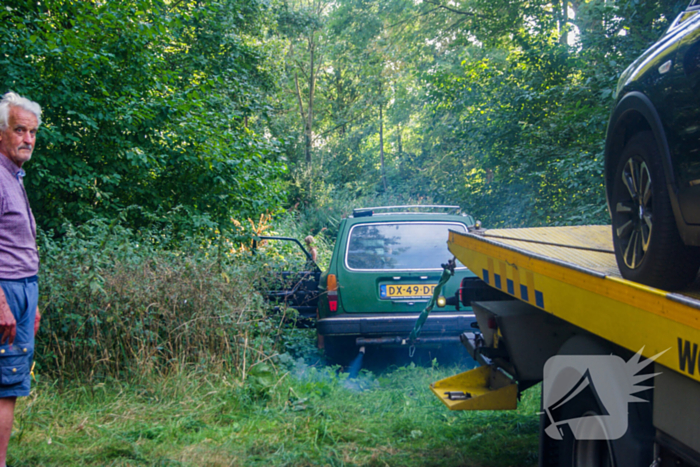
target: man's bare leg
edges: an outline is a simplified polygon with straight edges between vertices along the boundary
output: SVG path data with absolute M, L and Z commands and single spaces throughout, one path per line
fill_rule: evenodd
M 13 423 L 16 398 L 12 397 L 10 398 L 0 398 L 0 467 L 5 467 L 7 451 Z

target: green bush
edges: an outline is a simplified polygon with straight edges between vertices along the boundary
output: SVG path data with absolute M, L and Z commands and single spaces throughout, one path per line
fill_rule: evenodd
M 43 314 L 42 326 L 37 339 L 37 360 L 40 372 L 60 378 L 102 378 L 175 371 L 182 367 L 227 368 L 243 373 L 258 362 L 269 360 L 282 345 L 279 335 L 284 330 L 279 317 L 271 315 L 261 293 L 271 276 L 246 253 L 230 254 L 219 245 L 183 245 L 177 250 L 166 250 L 160 245 L 171 243 L 162 236 L 133 232 L 118 225 L 96 220 L 77 228 L 69 227 L 62 240 L 54 240 L 48 235 L 40 235 L 39 247 L 42 260 L 40 308 Z
M 118 2 L 88 2 L 69 0 L 34 2 L 7 0 L 0 9 L 0 40 L 4 45 L 0 60 L 0 95 L 10 89 L 40 103 L 44 111 L 34 158 L 27 164 L 25 185 L 40 227 L 62 233 L 64 223 L 82 224 L 96 217 L 111 218 L 129 209 L 125 222 L 136 228 L 162 228 L 165 222 L 183 230 L 197 230 L 192 222 L 204 216 L 220 230 L 232 230 L 231 217 L 252 216 L 277 207 L 284 198 L 278 178 L 287 170 L 274 139 L 267 137 L 266 99 L 280 70 L 273 65 L 275 46 L 264 38 L 269 22 L 267 2 L 254 0 L 226 0 L 214 2 L 171 2 L 159 0 L 126 0 Z

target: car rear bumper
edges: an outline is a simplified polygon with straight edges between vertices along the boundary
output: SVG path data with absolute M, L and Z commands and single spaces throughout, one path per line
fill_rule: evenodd
M 319 334 L 323 336 L 359 336 L 363 337 L 380 336 L 394 336 L 407 337 L 413 329 L 420 313 L 384 314 L 351 314 L 345 313 L 317 320 L 316 326 Z M 472 323 L 477 323 L 473 312 L 434 312 L 429 315 L 421 330 L 421 337 L 436 336 L 457 336 L 466 331 L 473 329 Z

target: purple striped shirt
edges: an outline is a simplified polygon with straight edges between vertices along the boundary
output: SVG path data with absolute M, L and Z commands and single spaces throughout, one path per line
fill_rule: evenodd
M 39 267 L 39 259 L 36 246 L 36 226 L 23 185 L 22 179 L 24 172 L 2 153 L 0 153 L 0 279 L 20 279 L 37 275 Z

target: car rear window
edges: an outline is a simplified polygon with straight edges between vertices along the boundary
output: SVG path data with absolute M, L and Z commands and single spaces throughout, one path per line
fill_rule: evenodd
M 440 269 L 442 264 L 453 256 L 447 248 L 448 230 L 463 232 L 467 231 L 465 224 L 447 222 L 443 223 L 396 222 L 385 223 L 360 224 L 353 226 L 350 232 L 346 257 L 346 266 L 353 270 L 429 270 Z

